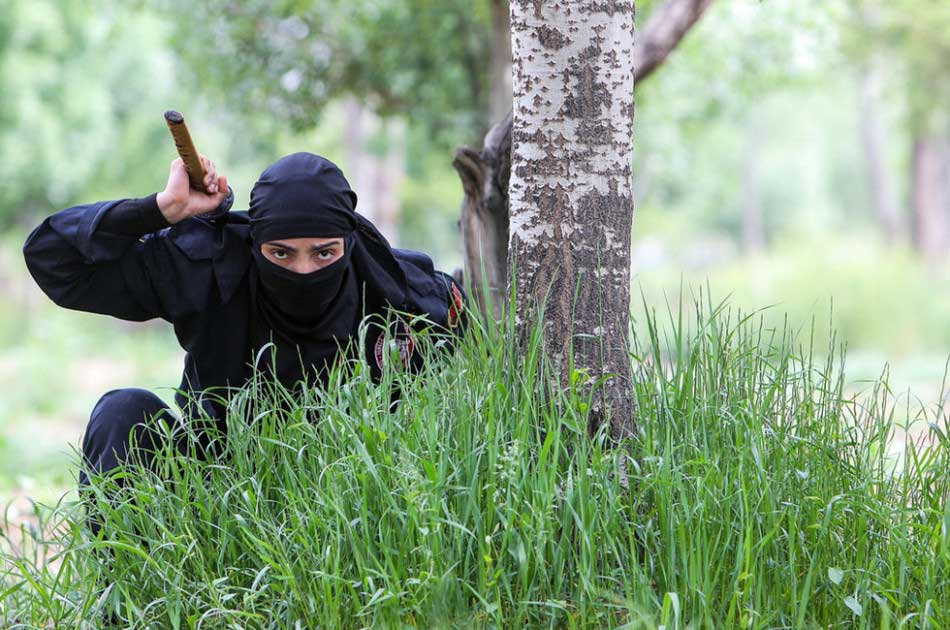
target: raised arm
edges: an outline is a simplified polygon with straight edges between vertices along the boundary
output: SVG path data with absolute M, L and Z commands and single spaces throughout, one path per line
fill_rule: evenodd
M 226 178 L 217 177 L 209 160 L 209 178 L 214 177 L 213 195 L 190 190 L 182 161 L 176 160 L 172 165 L 166 190 L 143 199 L 105 202 L 67 208 L 48 218 L 30 234 L 24 247 L 26 263 L 36 282 L 55 303 L 67 308 L 111 315 L 126 320 L 141 321 L 157 317 L 175 321 L 205 307 L 216 288 L 215 261 L 225 243 L 215 236 L 215 229 L 206 222 L 191 217 L 217 209 L 228 193 Z

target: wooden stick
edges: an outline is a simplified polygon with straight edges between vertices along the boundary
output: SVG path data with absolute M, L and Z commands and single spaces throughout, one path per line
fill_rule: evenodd
M 206 173 L 190 135 L 182 114 L 174 110 L 164 112 L 165 119 L 173 138 L 180 157 L 181 157 L 188 175 L 191 188 L 204 192 L 208 192 L 204 185 Z

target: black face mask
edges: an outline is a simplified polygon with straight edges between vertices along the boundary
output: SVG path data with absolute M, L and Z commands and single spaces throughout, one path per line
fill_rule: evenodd
M 340 295 L 350 270 L 349 261 L 353 242 L 353 238 L 347 238 L 344 243 L 344 253 L 342 257 L 328 266 L 313 272 L 304 274 L 293 272 L 267 259 L 256 245 L 253 251 L 261 287 L 266 295 L 267 301 L 299 326 L 312 326 L 318 324 L 321 318 Z

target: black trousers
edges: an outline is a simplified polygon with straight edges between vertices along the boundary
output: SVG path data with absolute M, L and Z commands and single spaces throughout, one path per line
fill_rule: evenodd
M 93 409 L 82 443 L 83 465 L 79 477 L 80 489 L 88 485 L 88 473 L 106 473 L 129 460 L 131 443 L 136 445 L 135 459 L 146 466 L 150 465 L 151 457 L 168 434 L 158 426 L 163 421 L 170 426 L 175 427 L 179 422 L 166 404 L 152 392 L 136 388 L 125 388 L 110 391 L 103 395 Z

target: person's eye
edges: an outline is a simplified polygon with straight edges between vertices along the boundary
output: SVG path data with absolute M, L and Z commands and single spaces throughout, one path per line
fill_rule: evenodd
M 274 258 L 278 260 L 286 260 L 288 257 L 288 253 L 284 250 L 275 249 L 270 251 Z
M 318 252 L 317 257 L 322 260 L 328 260 L 334 257 L 335 253 L 334 249 L 326 249 Z

